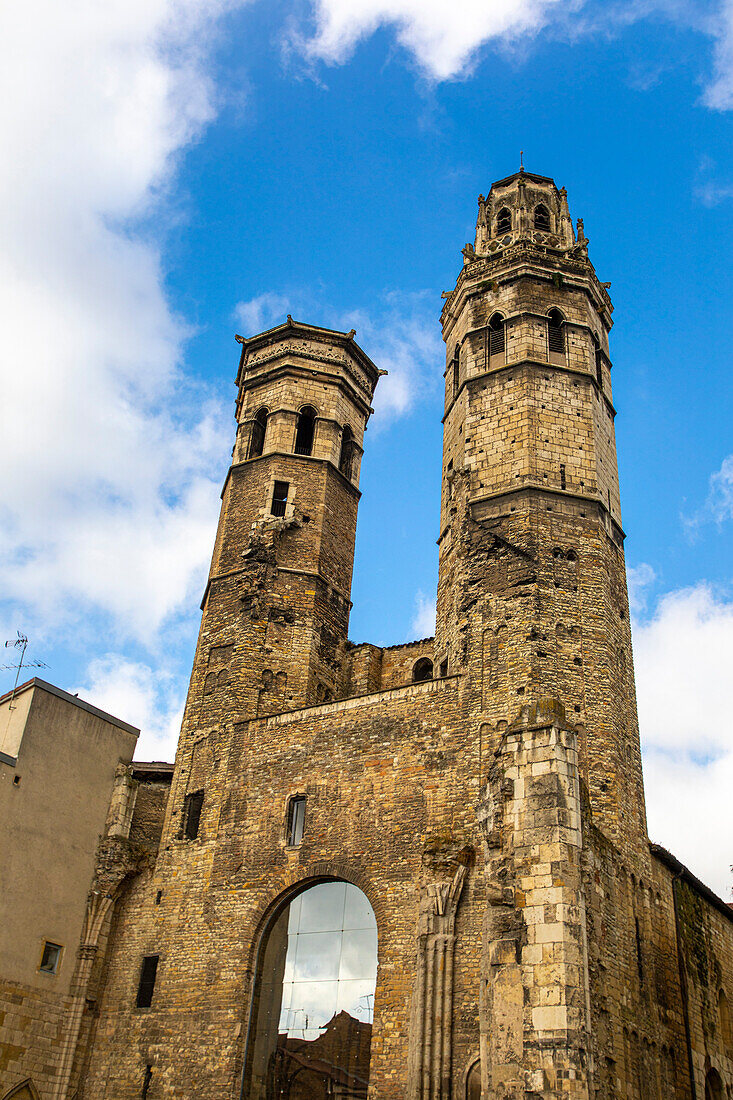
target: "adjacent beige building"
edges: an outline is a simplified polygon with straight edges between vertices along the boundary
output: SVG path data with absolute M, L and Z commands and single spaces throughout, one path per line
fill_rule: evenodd
M 0 1044 L 0 1082 L 4 1085 L 30 1078 L 44 1097 L 48 1096 L 56 1073 L 60 1039 L 71 994 L 98 840 L 105 826 L 118 765 L 131 762 L 139 729 L 36 677 L 0 699 Z

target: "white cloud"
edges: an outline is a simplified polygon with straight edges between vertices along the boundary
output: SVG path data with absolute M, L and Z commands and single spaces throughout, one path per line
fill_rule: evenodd
M 288 313 L 292 312 L 290 299 L 284 295 L 269 292 L 265 292 L 249 300 L 238 303 L 234 312 L 238 323 L 242 329 L 242 335 L 251 336 L 285 322 Z
M 627 583 L 630 609 L 632 614 L 639 614 L 647 608 L 648 590 L 656 579 L 656 574 L 653 568 L 647 563 L 641 563 L 637 566 L 627 566 Z
M 710 491 L 708 501 L 708 509 L 715 521 L 720 523 L 725 520 L 733 518 L 733 454 L 724 459 L 720 470 L 711 475 L 710 482 Z
M 690 516 L 682 516 L 683 525 L 689 537 L 694 541 L 703 525 L 712 521 L 720 525 L 727 520 L 733 518 L 733 455 L 729 455 L 723 461 L 719 470 L 710 475 L 707 499 L 702 507 Z
M 417 591 L 415 599 L 415 613 L 411 624 L 412 638 L 417 639 L 434 636 L 436 627 L 436 599 L 425 595 L 422 591 Z
M 344 312 L 321 300 L 311 290 L 298 290 L 288 293 L 268 291 L 236 305 L 235 315 L 250 335 L 284 321 L 288 311 L 298 320 L 303 320 L 344 331 L 356 330 L 356 340 L 379 368 L 389 373 L 379 381 L 374 400 L 375 428 L 408 412 L 419 398 L 439 384 L 444 369 L 445 353 L 436 316 L 434 292 L 388 292 L 376 298 L 369 308 L 355 308 Z
M 174 759 L 185 699 L 185 688 L 182 688 L 180 678 L 158 666 L 154 669 L 143 663 L 132 661 L 118 654 L 111 653 L 90 662 L 85 684 L 74 689 L 82 699 L 141 729 L 134 757 L 139 760 L 161 760 L 170 761 Z
M 358 43 L 383 25 L 396 27 L 397 41 L 411 53 L 422 70 L 433 79 L 444 80 L 461 74 L 469 67 L 479 47 L 493 39 L 512 39 L 535 33 L 559 10 L 566 6 L 552 0 L 457 0 L 451 5 L 441 0 L 315 0 L 315 32 L 310 39 L 300 42 L 307 57 L 333 63 L 342 63 L 349 59 Z
M 440 81 L 467 76 L 486 44 L 510 46 L 525 42 L 555 23 L 572 42 L 594 35 L 620 32 L 641 20 L 667 18 L 689 36 L 690 31 L 713 38 L 712 74 L 702 95 L 703 104 L 716 110 L 733 108 L 733 0 L 722 0 L 712 19 L 706 0 L 621 0 L 611 5 L 585 0 L 499 0 L 457 0 L 452 6 L 440 0 L 313 0 L 313 28 L 311 34 L 291 33 L 289 41 L 308 60 L 340 65 L 349 60 L 358 44 L 382 27 L 394 28 L 397 42 L 411 55 L 421 72 L 431 80 Z M 631 73 L 632 84 L 644 90 L 655 86 L 666 66 L 646 66 Z
M 714 58 L 714 76 L 704 93 L 703 102 L 709 107 L 720 110 L 726 110 L 733 107 L 733 0 L 724 0 L 711 29 L 715 37 Z
M 221 413 L 204 392 L 192 393 L 180 371 L 182 344 L 189 332 L 166 301 L 159 244 L 140 218 L 166 218 L 161 198 L 173 179 L 178 154 L 214 115 L 213 95 L 204 60 L 207 41 L 226 0 L 79 0 L 70 6 L 32 0 L 5 7 L 0 92 L 6 108 L 0 121 L 3 161 L 0 171 L 0 324 L 3 334 L 3 419 L 0 439 L 0 566 L 3 591 L 26 624 L 35 614 L 45 628 L 95 608 L 113 617 L 115 628 L 149 638 L 203 580 L 217 506 L 217 489 L 230 432 L 221 430 Z
M 733 711 L 733 678 L 730 673 L 733 650 L 733 602 L 717 594 L 706 584 L 664 595 L 648 621 L 634 623 L 634 650 L 640 723 L 645 759 L 645 775 L 650 836 L 677 854 L 703 880 L 727 898 L 731 883 L 733 816 L 731 795 L 733 779 L 733 751 L 728 718 Z

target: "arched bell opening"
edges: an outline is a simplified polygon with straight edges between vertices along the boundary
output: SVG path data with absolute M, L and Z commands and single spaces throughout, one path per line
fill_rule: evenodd
M 279 908 L 264 931 L 255 980 L 250 1032 L 247 1045 L 243 1094 L 254 1100 L 323 1100 L 335 1096 L 367 1100 L 377 963 L 377 926 L 373 909 L 365 894 L 356 886 L 343 880 L 311 882 Z

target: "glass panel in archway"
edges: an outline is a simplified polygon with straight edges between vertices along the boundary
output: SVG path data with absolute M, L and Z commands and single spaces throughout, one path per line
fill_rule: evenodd
M 377 957 L 377 934 L 375 916 L 365 894 L 346 882 L 319 883 L 300 894 L 283 910 L 269 933 L 258 980 L 255 1033 L 249 1069 L 249 1095 L 256 1100 L 322 1100 L 336 1096 L 345 1100 L 364 1100 L 367 1090 Z

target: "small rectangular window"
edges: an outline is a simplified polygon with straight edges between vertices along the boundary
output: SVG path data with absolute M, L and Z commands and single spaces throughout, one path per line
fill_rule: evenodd
M 159 959 L 158 955 L 143 956 L 136 1002 L 137 1007 L 150 1007 L 151 1005 L 155 986 L 157 969 Z
M 300 844 L 302 840 L 304 831 L 305 818 L 306 796 L 295 796 L 290 800 L 288 809 L 287 832 L 287 842 L 288 846 L 296 846 Z
M 198 835 L 201 815 L 204 797 L 204 791 L 191 792 L 185 796 L 184 803 L 182 830 L 182 835 L 188 839 L 195 839 Z
M 276 517 L 284 517 L 285 515 L 289 489 L 289 483 L 275 481 L 271 507 L 271 514 Z
M 560 464 L 560 468 L 561 488 L 566 490 L 566 468 L 564 464 Z
M 45 973 L 56 974 L 61 955 L 62 949 L 61 945 L 46 941 L 44 944 L 39 970 Z

